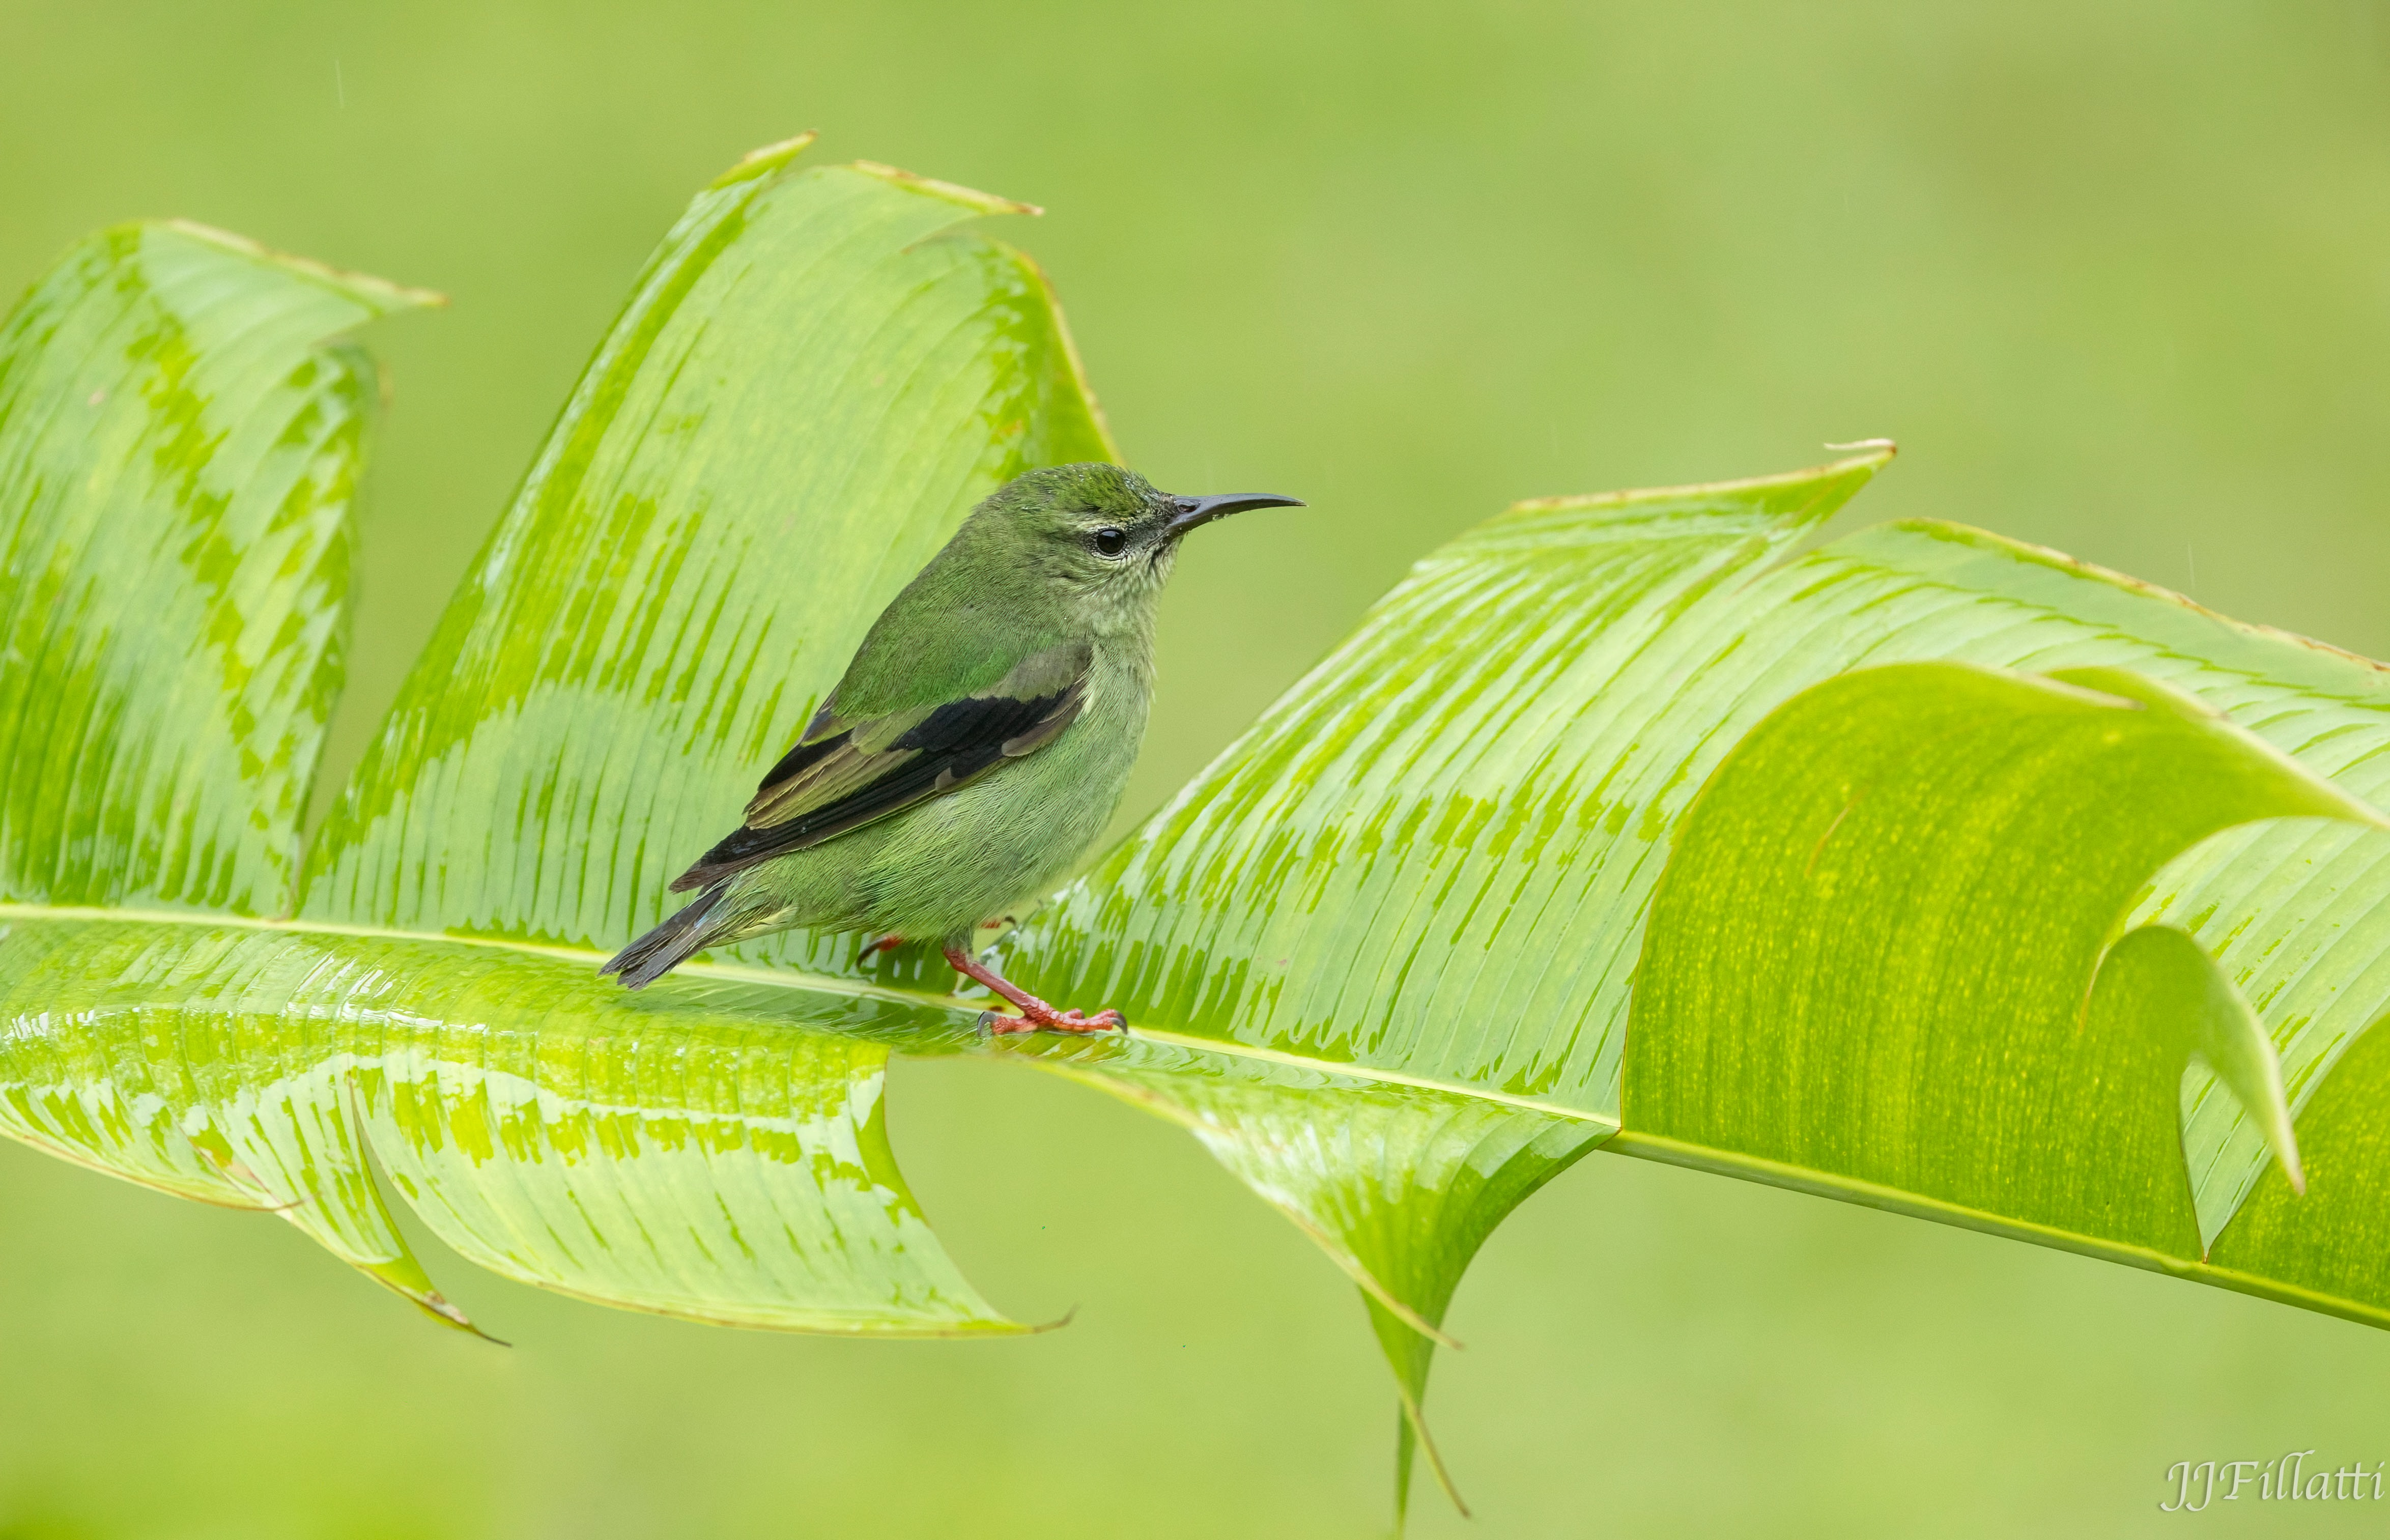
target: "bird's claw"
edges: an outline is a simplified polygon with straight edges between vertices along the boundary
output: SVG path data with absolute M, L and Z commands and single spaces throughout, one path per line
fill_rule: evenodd
M 1126 1032 L 1125 1019 L 1117 1009 L 1106 1008 L 1088 1018 L 1076 1008 L 1058 1010 L 1049 1007 L 1013 1017 L 992 1010 L 982 1013 L 979 1024 L 996 1035 L 1044 1030 L 1078 1034 L 1088 1034 L 1115 1030 Z

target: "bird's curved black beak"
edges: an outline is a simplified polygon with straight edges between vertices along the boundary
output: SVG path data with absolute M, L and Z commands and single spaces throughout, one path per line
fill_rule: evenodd
M 1205 523 L 1240 512 L 1261 507 L 1306 506 L 1302 500 L 1288 496 L 1262 494 L 1233 494 L 1201 497 L 1173 496 L 1169 500 L 1177 510 L 1164 525 L 1163 533 L 1166 538 L 1175 539 Z

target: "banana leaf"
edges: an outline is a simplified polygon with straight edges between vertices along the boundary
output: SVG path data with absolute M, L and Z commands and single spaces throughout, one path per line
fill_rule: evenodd
M 1405 1479 L 1444 1315 L 1471 1255 L 1518 1202 L 1596 1146 L 1833 1193 L 2382 1321 L 2373 1020 L 2390 1001 L 2377 781 L 2385 699 L 2379 667 L 1977 531 L 1908 524 L 1791 554 L 1889 458 L 1889 447 L 1775 479 L 1520 505 L 1431 556 L 1319 666 L 1150 822 L 996 946 L 1005 969 L 1050 995 L 1124 1007 L 1137 1030 L 1100 1041 L 990 1040 L 933 956 L 795 934 L 714 954 L 635 997 L 595 978 L 595 962 L 663 913 L 664 888 L 813 711 L 873 616 L 984 494 L 1030 465 L 1117 457 L 1044 279 L 974 222 L 1023 206 L 865 162 L 803 169 L 796 141 L 762 150 L 700 194 L 649 263 L 323 829 L 298 828 L 339 674 L 350 505 L 379 389 L 348 330 L 423 296 L 180 225 L 129 226 L 71 251 L 0 329 L 0 513 L 8 668 L 0 679 L 0 1128 L 60 1156 L 188 1198 L 274 1212 L 451 1325 L 467 1325 L 404 1246 L 373 1169 L 456 1251 L 507 1275 L 602 1303 L 743 1326 L 903 1335 L 1022 1332 L 959 1277 L 906 1188 L 887 1142 L 882 1069 L 892 1051 L 1013 1060 L 1092 1084 L 1179 1123 L 1356 1280 L 1397 1380 Z

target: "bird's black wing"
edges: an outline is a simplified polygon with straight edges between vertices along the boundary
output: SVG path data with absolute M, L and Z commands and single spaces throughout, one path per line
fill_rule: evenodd
M 702 888 L 759 862 L 827 841 L 958 787 L 1050 743 L 1075 720 L 1085 702 L 1093 648 L 1074 642 L 1032 654 L 984 693 L 850 723 L 837 715 L 834 693 L 790 751 L 765 776 L 739 829 L 724 839 L 671 885 L 674 892 Z

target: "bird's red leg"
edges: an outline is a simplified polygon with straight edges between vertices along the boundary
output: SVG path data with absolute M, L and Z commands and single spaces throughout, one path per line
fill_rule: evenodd
M 891 951 L 902 944 L 904 939 L 901 934 L 891 933 L 882 936 L 864 946 L 858 956 L 858 960 L 884 951 Z
M 983 984 L 1017 1007 L 1022 1013 L 1017 1020 L 991 1013 L 990 1028 L 996 1033 L 1022 1032 L 1038 1028 L 1069 1033 L 1084 1033 L 1127 1028 L 1121 1012 L 1107 1008 L 1088 1018 L 1076 1009 L 1060 1010 L 1008 982 L 957 947 L 947 945 L 943 956 L 957 972 Z

